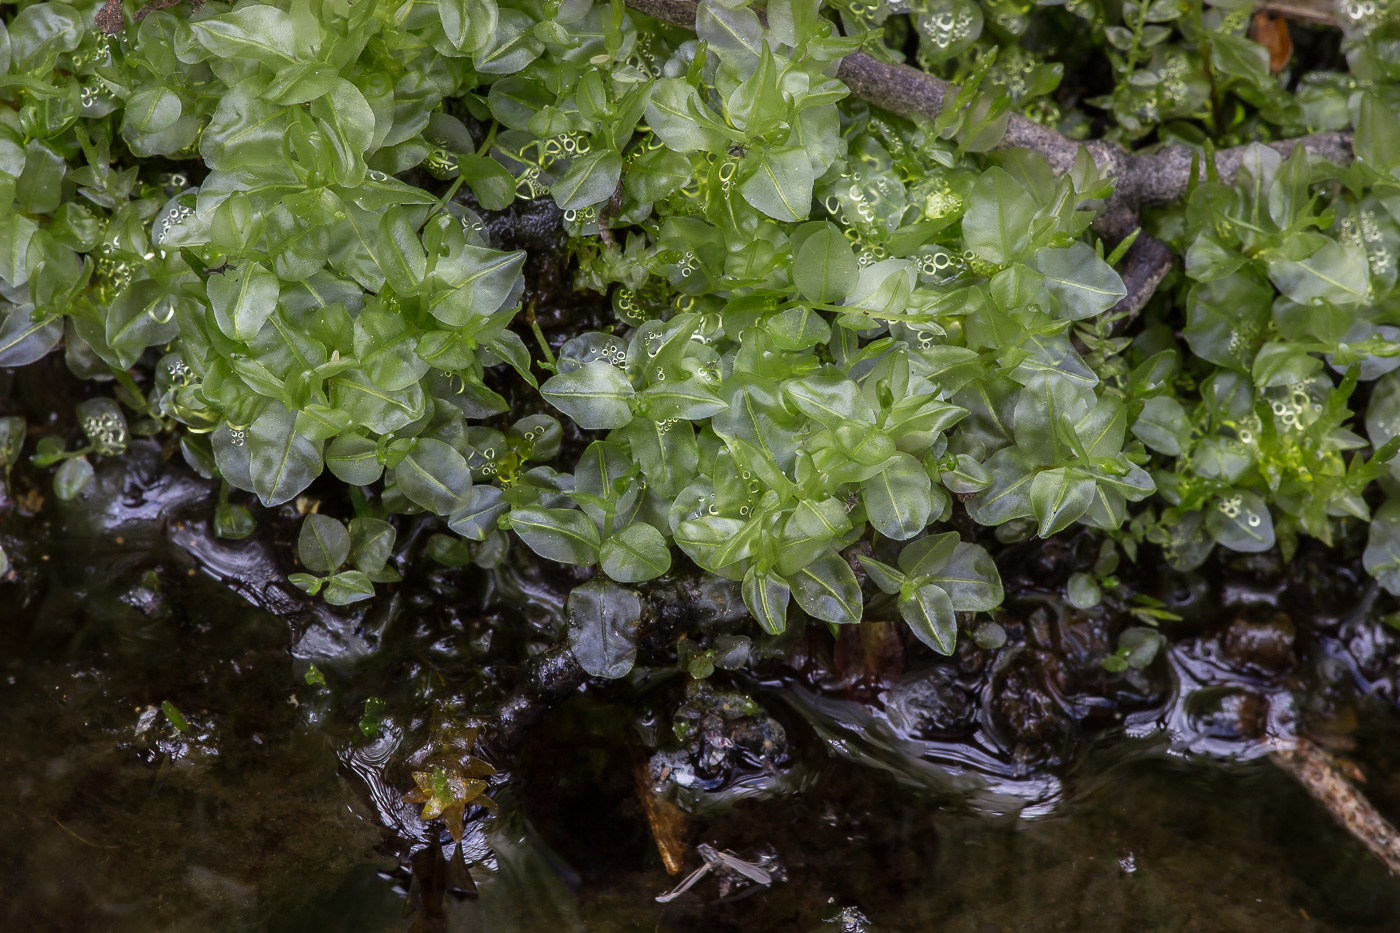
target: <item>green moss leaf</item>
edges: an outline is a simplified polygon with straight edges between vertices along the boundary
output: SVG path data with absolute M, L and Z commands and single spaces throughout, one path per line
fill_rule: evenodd
M 919 640 L 941 655 L 951 655 L 956 647 L 957 629 L 955 612 L 949 595 L 938 585 L 927 584 L 917 589 L 912 598 L 900 600 L 899 606 L 901 615 Z
M 352 545 L 352 535 L 340 521 L 332 517 L 313 513 L 305 517 L 298 541 L 298 555 L 302 564 L 307 570 L 317 573 L 334 573 L 348 560 Z

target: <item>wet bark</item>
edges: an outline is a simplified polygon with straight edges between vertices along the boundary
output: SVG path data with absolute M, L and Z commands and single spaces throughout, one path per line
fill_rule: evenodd
M 1270 753 L 1271 761 L 1293 777 L 1354 837 L 1383 862 L 1392 873 L 1400 873 L 1400 833 L 1342 773 L 1332 756 L 1307 738 L 1299 738 L 1290 746 Z

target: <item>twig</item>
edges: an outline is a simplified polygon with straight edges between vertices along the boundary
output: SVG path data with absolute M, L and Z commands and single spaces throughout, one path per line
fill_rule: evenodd
M 1364 845 L 1394 873 L 1400 873 L 1400 835 L 1395 828 L 1340 771 L 1331 756 L 1307 738 L 1298 738 L 1291 747 L 1281 748 L 1269 754 L 1271 761 L 1293 777 L 1354 837 Z
M 1120 330 L 1141 311 L 1172 267 L 1175 258 L 1169 247 L 1155 237 L 1143 233 L 1132 243 L 1123 259 L 1120 274 L 1128 293 L 1109 311 L 1110 315 L 1124 314 L 1115 325 L 1115 331 Z
M 121 846 L 110 845 L 106 845 L 95 843 L 81 836 L 66 826 L 54 816 L 49 817 L 60 829 L 78 841 L 95 848 L 104 849 L 119 849 Z
M 1290 19 L 1321 25 L 1336 25 L 1336 6 L 1327 0 L 1266 0 L 1255 4 L 1255 9 Z
M 1115 179 L 1115 188 L 1095 226 L 1112 245 L 1138 226 L 1139 208 L 1176 202 L 1187 193 L 1193 159 L 1199 159 L 1199 152 L 1182 144 L 1146 154 L 1128 153 L 1103 140 L 1077 141 L 1013 112 L 998 148 L 1023 148 L 1042 153 L 1056 174 L 1069 173 L 1081 148 L 1087 150 L 1103 172 Z M 907 65 L 882 62 L 858 51 L 843 58 L 836 75 L 856 97 L 905 117 L 937 118 L 953 85 L 933 75 Z M 1143 236 L 1141 245 L 1133 244 L 1142 264 L 1134 267 L 1142 287 L 1130 290 L 1125 302 L 1131 299 L 1140 311 L 1169 268 L 1170 251 L 1159 241 Z M 1344 165 L 1352 159 L 1352 134 L 1338 132 L 1268 143 L 1286 157 L 1298 144 L 1304 145 L 1311 155 Z M 697 4 L 691 0 L 625 0 L 633 10 L 677 26 L 695 29 Z M 1220 181 L 1229 185 L 1240 168 L 1247 146 L 1216 152 L 1216 164 Z M 1287 0 L 1309 6 L 1322 0 Z
M 1187 192 L 1193 155 L 1199 158 L 1197 151 L 1185 146 L 1173 146 L 1156 152 L 1128 156 L 1118 175 L 1120 187 L 1130 192 L 1129 199 L 1136 206 L 1155 206 L 1178 202 Z M 1286 159 L 1297 145 L 1303 145 L 1310 155 L 1341 165 L 1350 164 L 1352 157 L 1352 134 L 1348 132 L 1331 132 L 1266 143 Z M 1216 151 L 1215 162 L 1220 181 L 1230 185 L 1241 165 L 1247 146 Z
M 1077 141 L 1013 112 L 1000 148 L 1027 148 L 1043 154 L 1057 174 L 1068 174 L 1081 147 L 1087 149 L 1101 168 L 1116 179 L 1115 192 L 1105 207 L 1105 214 L 1136 214 L 1138 207 L 1176 202 L 1186 193 L 1194 150 L 1181 144 L 1148 154 L 1128 153 L 1102 140 Z M 893 112 L 912 117 L 936 118 L 941 112 L 951 84 L 937 77 L 907 65 L 883 63 L 858 51 L 842 59 L 837 76 L 855 96 Z M 1285 155 L 1301 142 L 1311 154 L 1344 164 L 1351 161 L 1351 133 L 1327 133 L 1268 144 Z M 675 25 L 694 29 L 696 4 L 687 0 L 626 0 L 634 10 Z M 1217 163 L 1221 181 L 1229 184 L 1241 164 L 1246 146 L 1217 152 Z
M 610 225 L 612 218 L 618 214 L 622 207 L 624 190 L 623 184 L 620 180 L 609 200 L 599 212 L 598 221 L 599 236 L 609 252 L 616 252 L 616 245 L 612 236 Z

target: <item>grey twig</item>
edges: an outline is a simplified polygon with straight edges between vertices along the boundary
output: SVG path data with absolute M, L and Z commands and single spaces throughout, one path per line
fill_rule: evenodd
M 1363 844 L 1394 873 L 1400 872 L 1400 833 L 1341 772 L 1333 758 L 1314 743 L 1305 738 L 1298 738 L 1290 747 L 1278 749 L 1270 754 L 1271 761 L 1293 777 L 1354 837 Z
M 1174 261 L 1173 253 L 1165 243 L 1143 232 L 1132 244 L 1125 255 L 1119 271 L 1128 293 L 1111 309 L 1110 314 L 1125 314 L 1114 330 L 1120 330 L 1141 311 L 1171 268 Z
M 1026 148 L 1043 154 L 1057 174 L 1069 173 L 1080 149 L 1086 149 L 1103 171 L 1115 179 L 1115 189 L 1096 226 L 1109 242 L 1116 243 L 1137 225 L 1137 215 L 1141 207 L 1173 203 L 1185 196 L 1190 182 L 1193 159 L 1201 159 L 1200 152 L 1182 144 L 1145 154 L 1129 153 L 1103 140 L 1077 141 L 1013 112 L 999 147 Z M 885 63 L 858 51 L 842 59 L 837 75 L 858 98 L 907 117 L 935 118 L 941 113 L 952 84 L 909 65 Z M 1131 288 L 1125 301 L 1134 301 L 1139 311 L 1170 267 L 1170 251 L 1160 242 L 1144 235 L 1135 246 L 1139 262 L 1133 266 L 1132 249 L 1127 260 L 1140 275 L 1141 288 Z M 1286 157 L 1300 143 L 1314 156 L 1343 165 L 1352 158 L 1352 133 L 1336 132 L 1268 143 Z M 695 28 L 697 4 L 691 0 L 627 0 L 629 6 L 639 12 L 683 28 Z M 1246 147 L 1238 147 L 1217 152 L 1214 159 L 1220 180 L 1229 184 L 1241 166 Z M 1287 0 L 1312 9 L 1325 0 Z
M 1001 148 L 1023 147 L 1043 154 L 1057 173 L 1068 173 L 1080 148 L 1086 148 L 1098 164 L 1118 181 L 1107 211 L 1122 207 L 1136 213 L 1138 207 L 1171 203 L 1186 193 L 1194 150 L 1186 146 L 1174 146 L 1149 154 L 1131 154 L 1099 139 L 1081 143 L 1018 114 L 1011 114 Z M 884 63 L 858 51 L 843 58 L 837 75 L 857 97 L 888 110 L 910 117 L 935 118 L 941 113 L 951 85 L 940 78 L 907 65 Z M 1343 164 L 1351 161 L 1351 133 L 1329 133 L 1268 144 L 1285 155 L 1301 142 L 1313 155 Z M 694 29 L 696 5 L 688 0 L 628 0 L 628 5 L 639 12 L 678 26 Z M 1222 181 L 1231 182 L 1244 156 L 1244 146 L 1217 152 L 1215 161 Z
M 1308 22 L 1318 25 L 1336 25 L 1336 6 L 1329 0 L 1266 0 L 1255 4 L 1255 9 L 1293 20 Z

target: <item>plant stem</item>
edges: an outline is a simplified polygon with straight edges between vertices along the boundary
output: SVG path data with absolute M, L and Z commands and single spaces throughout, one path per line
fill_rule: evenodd
M 557 372 L 557 361 L 535 316 L 533 304 L 527 306 L 525 316 L 538 342 L 545 359 L 538 364 L 544 369 L 551 372 Z
M 477 155 L 484 157 L 489 153 L 491 147 L 494 143 L 499 126 L 498 122 L 493 120 L 491 126 L 485 139 L 477 151 Z
M 1211 112 L 1212 137 L 1218 139 L 1223 131 L 1220 96 L 1215 74 L 1211 60 L 1211 45 L 1208 32 L 1203 25 L 1203 0 L 1191 0 L 1191 24 L 1197 35 L 1198 52 L 1209 88 L 1209 96 Z

